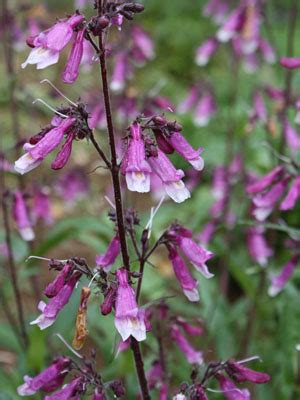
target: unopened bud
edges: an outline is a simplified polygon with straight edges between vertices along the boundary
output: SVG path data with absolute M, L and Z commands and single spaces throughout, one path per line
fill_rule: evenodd
M 164 117 L 160 116 L 154 116 L 152 120 L 155 124 L 162 126 L 166 125 L 167 124 L 167 120 Z

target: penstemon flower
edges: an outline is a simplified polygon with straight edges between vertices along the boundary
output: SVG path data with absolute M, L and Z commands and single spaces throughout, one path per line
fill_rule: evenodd
M 250 392 L 246 389 L 240 389 L 234 384 L 235 383 L 223 375 L 219 374 L 216 377 L 219 383 L 220 387 L 221 390 L 227 400 L 250 400 Z
M 117 234 L 112 240 L 109 245 L 105 253 L 97 255 L 96 258 L 96 262 L 97 266 L 100 266 L 105 272 L 109 272 L 119 254 L 120 254 L 120 240 Z
M 269 287 L 268 294 L 273 297 L 275 296 L 283 290 L 286 284 L 294 272 L 295 269 L 299 261 L 299 255 L 297 254 L 292 257 L 289 261 L 283 268 L 280 274 L 271 277 L 271 286 Z
M 24 241 L 30 241 L 34 240 L 35 236 L 29 217 L 25 201 L 24 196 L 20 191 L 16 191 L 14 194 L 13 212 L 13 216 L 18 228 L 20 234 Z
M 173 324 L 171 327 L 171 336 L 185 356 L 188 362 L 192 364 L 202 364 L 203 361 L 202 352 L 198 351 L 195 350 L 187 340 L 180 330 L 176 325 L 177 324 Z
M 116 273 L 118 284 L 115 308 L 116 308 L 115 319 L 115 325 L 124 342 L 132 335 L 138 342 L 146 339 L 145 312 L 138 308 L 135 297 L 135 292 L 129 284 L 128 281 L 128 273 L 125 268 L 119 268 Z
M 36 64 L 38 69 L 42 69 L 58 62 L 60 53 L 68 44 L 72 39 L 74 30 L 84 21 L 84 16 L 78 14 L 74 14 L 69 18 L 58 22 L 52 27 L 34 37 L 30 37 L 27 41 L 28 45 L 33 48 L 26 61 L 22 64 L 22 68 L 24 68 L 29 64 Z

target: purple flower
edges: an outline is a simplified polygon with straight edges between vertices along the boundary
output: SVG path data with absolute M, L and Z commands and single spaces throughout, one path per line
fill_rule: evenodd
M 105 297 L 103 302 L 100 307 L 100 308 L 102 315 L 106 315 L 110 314 L 112 310 L 115 305 L 116 295 L 117 291 L 117 287 L 115 284 L 111 284 L 105 293 Z
M 34 218 L 34 222 L 38 221 L 39 219 L 43 220 L 46 224 L 51 224 L 53 220 L 51 206 L 47 188 L 43 189 L 39 189 L 35 191 L 33 201 L 33 207 L 32 209 Z
M 82 379 L 80 376 L 79 378 L 75 378 L 69 383 L 65 385 L 64 386 L 61 390 L 51 395 L 44 398 L 44 400 L 64 400 L 79 399 L 79 397 L 75 397 L 82 388 Z
M 247 244 L 250 255 L 252 259 L 263 267 L 267 266 L 268 258 L 273 255 L 273 251 L 268 245 L 264 236 L 264 229 L 257 227 L 253 228 L 250 228 L 247 233 Z
M 294 255 L 291 259 L 283 268 L 279 275 L 271 277 L 271 285 L 268 291 L 268 293 L 271 297 L 275 296 L 280 292 L 281 292 L 292 275 L 299 260 L 299 255 Z
M 220 374 L 217 377 L 220 387 L 224 395 L 227 400 L 250 400 L 250 392 L 246 389 L 239 389 L 231 380 Z
M 240 383 L 241 382 L 246 382 L 246 381 L 258 384 L 266 383 L 267 382 L 271 379 L 269 375 L 265 373 L 255 371 L 244 366 L 240 363 L 239 363 L 234 360 L 229 360 L 227 363 L 226 367 L 226 371 L 230 377 L 231 377 L 236 381 Z
M 181 179 L 184 175 L 184 172 L 181 170 L 176 170 L 166 155 L 159 149 L 157 149 L 157 156 L 153 156 L 149 157 L 148 161 L 151 166 L 153 170 L 159 177 L 163 183 L 166 192 L 175 202 L 180 203 L 184 201 L 191 196 L 188 190 Z
M 116 56 L 114 69 L 113 72 L 110 84 L 111 91 L 120 92 L 124 89 L 125 85 L 125 82 L 129 72 L 129 67 L 127 57 L 127 53 L 125 52 L 119 52 Z
M 149 60 L 153 59 L 155 55 L 154 50 L 154 46 L 152 41 L 148 34 L 138 26 L 136 24 L 132 29 L 131 33 L 134 46 L 137 48 L 142 55 L 144 59 Z
M 29 219 L 28 213 L 26 205 L 23 194 L 19 191 L 18 191 L 14 193 L 13 216 L 18 228 L 20 234 L 25 241 L 30 241 L 34 240 L 35 236 L 31 223 Z
M 58 62 L 60 52 L 64 49 L 71 40 L 73 36 L 73 29 L 77 27 L 85 18 L 79 14 L 75 14 L 66 20 L 57 22 L 54 26 L 38 35 L 30 40 L 30 44 L 33 48 L 30 53 L 26 61 L 22 64 L 22 68 L 24 68 L 29 64 L 36 64 L 38 69 L 42 69 Z
M 266 123 L 267 121 L 267 112 L 265 104 L 262 96 L 260 92 L 259 91 L 255 91 L 253 98 L 253 110 L 251 114 L 251 119 L 258 120 L 262 122 L 262 123 Z
M 263 194 L 258 194 L 253 198 L 253 202 L 256 208 L 253 210 L 253 214 L 258 221 L 264 221 L 270 214 L 272 212 L 275 205 L 285 191 L 287 184 L 287 180 L 285 179 L 273 185 L 269 191 Z
M 73 168 L 63 175 L 58 181 L 56 186 L 57 190 L 69 207 L 73 203 L 74 203 L 81 198 L 87 195 L 89 189 L 88 180 L 86 175 L 84 171 L 80 168 Z
M 198 98 L 199 90 L 196 86 L 193 86 L 189 91 L 186 98 L 178 105 L 178 112 L 180 113 L 184 113 L 188 112 L 194 107 L 196 103 Z
M 219 24 L 223 22 L 228 11 L 228 4 L 227 0 L 209 0 L 208 2 L 203 9 L 203 15 L 206 16 L 211 16 L 216 24 Z
M 282 66 L 289 69 L 293 69 L 300 68 L 300 58 L 294 57 L 282 57 L 281 56 L 280 61 L 281 66 Z
M 199 243 L 203 245 L 207 245 L 210 241 L 215 231 L 216 227 L 215 222 L 211 221 L 210 221 L 203 227 L 202 232 L 198 234 L 196 238 L 199 242 Z
M 48 284 L 44 290 L 44 294 L 49 298 L 55 297 L 63 287 L 70 276 L 70 274 L 73 268 L 73 265 L 69 263 L 66 263 L 61 271 L 59 271 L 56 277 L 52 282 Z
M 265 176 L 253 183 L 247 186 L 247 192 L 251 194 L 261 192 L 276 181 L 282 176 L 283 171 L 283 167 L 281 166 L 277 166 Z
M 22 175 L 30 171 L 38 166 L 48 154 L 52 152 L 55 148 L 59 146 L 64 136 L 72 127 L 76 120 L 73 118 L 66 118 L 56 127 L 47 132 L 35 145 L 25 144 L 24 148 L 27 152 L 15 162 L 15 170 Z
M 220 42 L 227 42 L 233 38 L 241 29 L 244 23 L 244 9 L 241 7 L 239 7 L 232 11 L 216 34 L 217 38 Z
M 168 140 L 174 149 L 193 166 L 195 170 L 200 171 L 204 168 L 204 162 L 201 156 L 200 157 L 201 152 L 202 154 L 203 148 L 199 148 L 198 150 L 194 150 L 193 148 L 187 141 L 180 133 L 181 132 L 171 132 L 171 134 L 169 138 L 168 136 Z
M 60 357 L 53 362 L 50 367 L 47 368 L 39 374 L 33 378 L 26 376 L 24 378 L 25 383 L 18 387 L 17 391 L 20 396 L 28 396 L 34 394 L 39 390 L 42 390 L 46 392 L 50 392 L 55 390 L 62 384 L 64 379 L 66 375 L 67 370 L 70 364 L 70 359 L 64 357 Z
M 198 351 L 196 351 L 182 334 L 179 328 L 174 324 L 173 324 L 171 328 L 171 336 L 185 356 L 188 362 L 192 364 L 202 364 L 203 361 L 202 352 Z
M 122 173 L 125 174 L 127 186 L 129 190 L 138 192 L 143 193 L 150 191 L 150 182 L 151 168 L 145 158 L 145 148 L 141 133 L 141 126 L 137 123 L 135 123 L 130 126 L 131 138 L 125 155 L 122 164 Z
M 202 273 L 203 276 L 209 279 L 215 275 L 209 272 L 207 267 L 205 263 L 211 258 L 213 257 L 213 253 L 208 251 L 189 238 L 182 237 L 178 237 L 178 243 L 180 248 L 184 254 L 198 271 Z
M 116 259 L 120 253 L 120 240 L 117 234 L 116 236 L 114 236 L 107 249 L 105 253 L 97 255 L 96 258 L 96 264 L 104 269 L 105 272 L 109 272 Z
M 274 49 L 266 39 L 260 38 L 259 43 L 259 48 L 265 61 L 271 64 L 274 64 L 276 60 L 276 55 Z
M 78 77 L 79 73 L 79 68 L 83 55 L 83 45 L 84 41 L 85 29 L 77 31 L 75 40 L 70 51 L 66 65 L 62 75 L 62 79 L 64 83 L 74 83 Z
M 213 94 L 206 94 L 201 98 L 196 106 L 194 114 L 194 121 L 197 126 L 202 127 L 206 126 L 209 122 L 211 117 L 215 112 L 216 111 L 216 107 L 214 99 L 212 95 Z
M 45 329 L 50 326 L 54 323 L 56 319 L 58 314 L 62 309 L 68 302 L 72 294 L 76 284 L 81 275 L 82 274 L 76 271 L 59 291 L 56 296 L 51 298 L 47 305 L 44 301 L 40 301 L 37 308 L 41 311 L 41 315 L 35 320 L 30 323 L 32 325 L 37 324 L 41 330 Z
M 194 279 L 188 268 L 185 263 L 174 248 L 169 248 L 169 258 L 172 264 L 174 272 L 178 281 L 180 284 L 184 293 L 188 299 L 192 302 L 199 301 L 199 295 L 197 287 L 198 285 L 198 281 Z
M 69 159 L 72 151 L 72 147 L 73 141 L 75 138 L 75 133 L 71 131 L 68 135 L 66 140 L 60 151 L 59 151 L 54 160 L 51 164 L 51 168 L 55 170 L 61 169 L 65 166 Z
M 100 393 L 98 389 L 95 389 L 94 394 L 92 400 L 106 400 L 106 397 L 104 392 L 102 390 Z
M 193 336 L 197 336 L 202 335 L 204 331 L 202 327 L 200 326 L 196 326 L 192 325 L 186 321 L 186 320 L 181 317 L 177 317 L 176 320 L 176 324 L 180 325 L 181 328 L 189 335 Z
M 295 207 L 296 203 L 300 196 L 300 176 L 298 176 L 293 182 L 286 196 L 283 200 L 280 205 L 280 210 L 286 211 L 287 210 L 293 209 Z
M 292 151 L 298 150 L 300 147 L 300 137 L 297 132 L 295 128 L 286 121 L 284 125 L 284 136 L 287 144 Z
M 129 285 L 128 280 L 128 273 L 125 268 L 121 268 L 117 270 L 116 274 L 118 281 L 118 285 L 116 302 L 115 325 L 124 342 L 132 335 L 137 341 L 141 341 L 146 339 L 146 335 L 145 316 L 144 310 L 139 309 L 136 302 L 134 289 Z
M 214 38 L 210 38 L 207 40 L 197 49 L 195 61 L 197 65 L 201 66 L 205 66 L 209 61 L 211 57 L 215 52 L 217 50 L 218 44 L 217 40 Z
M 163 377 L 164 376 L 162 367 L 159 361 L 157 360 L 155 360 L 152 364 L 150 369 L 147 371 L 146 375 L 148 383 L 149 389 L 152 389 L 161 384 Z

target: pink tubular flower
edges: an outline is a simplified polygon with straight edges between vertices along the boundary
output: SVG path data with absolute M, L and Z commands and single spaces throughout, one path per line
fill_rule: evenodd
M 262 123 L 266 123 L 267 121 L 267 112 L 263 97 L 259 91 L 255 91 L 254 95 L 253 96 L 253 106 L 252 117 L 262 122 Z
M 71 131 L 68 135 L 66 140 L 60 151 L 59 151 L 54 160 L 51 164 L 51 168 L 55 170 L 61 169 L 65 166 L 69 159 L 72 151 L 72 147 L 73 141 L 75 138 L 75 133 Z
M 83 45 L 84 41 L 85 29 L 81 29 L 76 33 L 76 37 L 71 50 L 69 54 L 67 62 L 64 70 L 62 75 L 62 79 L 64 83 L 68 83 L 70 84 L 75 82 L 78 77 L 79 73 L 79 68 L 83 55 Z
M 187 360 L 190 364 L 202 364 L 203 361 L 202 352 L 198 351 L 196 351 L 182 334 L 179 328 L 174 324 L 171 327 L 171 336 L 185 356 Z
M 209 61 L 211 57 L 215 52 L 217 50 L 218 44 L 217 40 L 214 38 L 210 38 L 207 40 L 197 49 L 195 61 L 197 65 L 201 66 L 205 66 Z
M 154 46 L 152 41 L 148 34 L 142 29 L 139 26 L 135 25 L 132 29 L 132 39 L 134 44 L 146 60 L 150 60 L 154 58 L 155 54 L 154 53 Z
M 263 229 L 258 228 L 250 228 L 247 233 L 247 242 L 248 250 L 252 259 L 256 262 L 261 266 L 264 267 L 267 265 L 268 259 L 270 257 L 273 255 L 273 251 L 268 245 L 265 238 Z
M 199 243 L 203 245 L 207 245 L 210 241 L 215 231 L 216 227 L 216 225 L 214 221 L 210 221 L 203 227 L 202 232 L 198 234 L 196 238 L 199 242 Z
M 27 152 L 22 156 L 15 162 L 15 170 L 22 175 L 30 171 L 38 166 L 48 154 L 52 152 L 55 148 L 59 146 L 63 138 L 65 133 L 69 131 L 76 120 L 73 118 L 66 118 L 56 127 L 52 129 L 48 132 L 34 145 L 25 144 L 24 148 Z
M 61 271 L 59 271 L 56 277 L 52 282 L 48 284 L 44 290 L 44 294 L 49 298 L 55 297 L 63 287 L 65 284 L 68 277 L 69 277 L 72 270 L 72 264 L 70 264 L 66 263 Z
M 125 268 L 121 268 L 117 270 L 116 274 L 118 281 L 118 285 L 116 302 L 115 325 L 124 342 L 132 335 L 137 341 L 141 341 L 146 339 L 146 328 L 144 319 L 145 319 L 144 311 L 139 309 L 136 302 L 135 295 L 134 291 L 128 282 L 128 274 Z
M 149 389 L 153 389 L 154 388 L 162 382 L 163 378 L 163 370 L 161 365 L 159 361 L 157 360 L 155 360 L 152 364 L 150 369 L 147 371 L 146 375 L 148 383 Z
M 227 400 L 250 400 L 250 392 L 246 389 L 239 389 L 231 380 L 227 378 L 223 375 L 220 374 L 216 376 L 218 380 L 221 389 L 223 393 L 223 394 Z
M 66 20 L 57 22 L 54 26 L 49 29 L 30 39 L 30 44 L 33 48 L 30 53 L 26 61 L 22 64 L 22 68 L 24 68 L 29 64 L 36 64 L 38 69 L 42 69 L 58 62 L 60 52 L 64 49 L 71 40 L 73 35 L 73 29 L 81 23 L 85 18 L 79 14 L 75 14 Z
M 197 102 L 199 89 L 195 86 L 192 86 L 188 93 L 186 97 L 178 106 L 178 112 L 180 113 L 184 113 L 188 112 L 195 106 L 196 102 Z
M 16 191 L 14 195 L 13 214 L 14 219 L 16 223 L 20 234 L 24 241 L 30 241 L 34 240 L 35 236 L 28 214 L 27 209 L 23 195 L 20 191 Z
M 130 126 L 130 130 L 132 138 L 130 139 L 128 147 L 122 165 L 122 171 L 125 175 L 128 189 L 132 191 L 136 191 L 141 193 L 150 192 L 150 182 L 151 168 L 145 158 L 145 149 L 144 142 L 141 135 L 141 128 L 138 123 L 134 123 Z
M 204 168 L 204 162 L 201 156 L 200 157 L 201 152 L 202 154 L 203 148 L 199 148 L 198 150 L 194 150 L 193 148 L 188 142 L 180 133 L 181 132 L 171 132 L 171 134 L 168 140 L 174 149 L 193 166 L 195 170 L 200 171 Z
M 218 40 L 221 42 L 227 42 L 233 38 L 240 30 L 242 27 L 244 23 L 244 9 L 240 7 L 239 7 L 232 11 L 231 13 L 225 21 L 224 23 L 219 30 L 218 30 L 216 35 Z
M 223 22 L 228 11 L 228 2 L 223 0 L 209 0 L 208 2 L 203 9 L 203 15 L 206 16 L 211 16 L 216 24 L 219 24 Z
M 43 300 L 38 304 L 38 308 L 41 312 L 41 315 L 35 320 L 30 323 L 32 325 L 37 324 L 41 330 L 45 329 L 50 326 L 54 323 L 56 319 L 58 314 L 62 309 L 68 302 L 72 294 L 76 284 L 81 275 L 79 272 L 75 272 L 65 284 L 58 292 L 54 298 L 53 296 L 47 305 Z
M 45 397 L 44 400 L 69 400 L 78 399 L 80 398 L 75 396 L 80 390 L 82 387 L 82 379 L 80 376 L 79 378 L 75 378 L 69 383 L 65 385 L 62 389 L 55 393 L 51 395 Z
M 268 41 L 262 38 L 260 38 L 259 43 L 259 48 L 265 61 L 270 64 L 274 64 L 276 60 L 276 56 L 274 48 L 272 47 Z
M 270 185 L 272 184 L 282 176 L 283 168 L 282 166 L 277 166 L 265 176 L 253 183 L 247 186 L 247 192 L 251 194 L 261 192 L 265 189 Z
M 159 149 L 157 149 L 157 157 L 153 156 L 149 157 L 148 161 L 151 166 L 153 170 L 159 177 L 163 183 L 165 191 L 175 202 L 180 203 L 184 201 L 190 197 L 190 193 L 186 187 L 181 179 L 184 175 L 184 172 L 181 170 L 176 170 L 166 155 Z
M 284 136 L 287 144 L 292 151 L 298 150 L 300 147 L 300 137 L 298 133 L 294 127 L 286 121 L 284 125 Z
M 273 297 L 277 295 L 280 291 L 281 292 L 292 275 L 299 260 L 299 255 L 294 255 L 291 259 L 283 268 L 279 275 L 271 277 L 271 285 L 268 291 L 268 294 Z
M 106 315 L 110 314 L 115 304 L 117 290 L 117 286 L 115 284 L 111 284 L 105 293 L 105 296 L 104 300 L 101 305 L 100 308 L 102 315 Z
M 38 221 L 39 219 L 43 220 L 46 224 L 51 224 L 53 220 L 51 206 L 47 188 L 42 188 L 44 189 L 39 189 L 35 191 L 33 201 L 33 206 L 32 210 L 33 214 L 34 222 Z
M 209 122 L 211 117 L 215 112 L 216 111 L 216 107 L 215 102 L 213 97 L 211 93 L 204 95 L 200 100 L 196 106 L 194 114 L 194 122 L 197 126 L 202 127 L 206 126 Z
M 226 371 L 230 377 L 231 377 L 236 381 L 240 383 L 241 382 L 251 382 L 256 384 L 260 384 L 269 382 L 271 378 L 268 374 L 260 372 L 255 371 L 244 366 L 240 363 L 235 361 L 236 360 L 229 360 L 227 363 L 226 367 Z
M 169 258 L 172 264 L 174 272 L 178 281 L 180 284 L 184 293 L 188 299 L 192 302 L 199 301 L 199 295 L 197 287 L 198 285 L 198 281 L 194 279 L 188 268 L 185 263 L 179 255 L 175 249 L 170 249 L 169 254 Z
M 181 317 L 177 317 L 176 319 L 176 323 L 189 335 L 194 336 L 198 336 L 203 334 L 204 330 L 201 326 L 198 326 L 192 325 L 185 320 L 185 319 Z
M 112 240 L 109 245 L 105 253 L 96 256 L 96 264 L 104 269 L 105 272 L 109 272 L 116 259 L 120 253 L 120 240 L 117 234 Z
M 281 59 L 280 57 L 280 62 L 281 66 L 282 66 L 288 69 L 293 69 L 300 68 L 300 58 L 294 57 L 282 57 Z
M 294 181 L 291 186 L 286 196 L 283 200 L 280 205 L 280 210 L 286 211 L 287 210 L 293 209 L 295 207 L 296 203 L 300 197 L 300 176 L 298 176 Z
M 62 384 L 64 379 L 66 375 L 66 370 L 70 364 L 70 359 L 64 357 L 60 357 L 53 362 L 50 367 L 47 368 L 39 374 L 32 378 L 26 375 L 24 378 L 25 383 L 18 387 L 17 391 L 20 396 L 29 396 L 36 393 L 37 391 L 42 390 L 46 392 L 50 392 L 55 390 Z
M 208 251 L 189 238 L 182 237 L 178 237 L 179 246 L 184 254 L 198 271 L 205 277 L 209 279 L 213 277 L 214 275 L 208 271 L 208 269 L 205 263 L 211 258 L 213 257 L 213 253 Z
M 126 52 L 119 52 L 116 56 L 114 69 L 113 72 L 110 84 L 111 91 L 120 92 L 124 89 L 125 85 L 125 83 L 128 73 L 128 63 L 127 56 Z

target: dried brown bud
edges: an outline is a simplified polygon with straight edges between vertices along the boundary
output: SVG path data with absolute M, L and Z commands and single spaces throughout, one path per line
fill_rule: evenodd
M 91 292 L 90 288 L 86 287 L 83 287 L 81 293 L 81 298 L 79 307 L 76 320 L 76 330 L 72 345 L 74 349 L 79 350 L 82 348 L 85 342 L 86 338 L 88 334 L 87 325 L 87 316 L 86 318 L 87 310 L 87 302 Z

